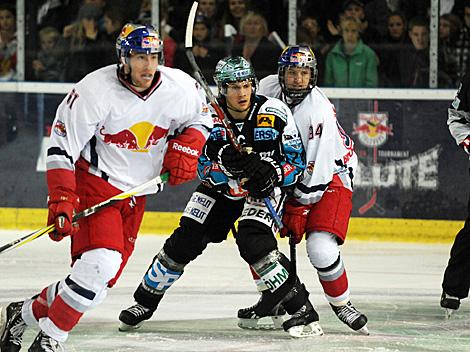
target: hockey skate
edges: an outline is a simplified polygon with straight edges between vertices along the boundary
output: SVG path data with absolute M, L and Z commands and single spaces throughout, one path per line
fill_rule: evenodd
M 21 348 L 23 334 L 27 326 L 22 318 L 21 313 L 23 301 L 11 303 L 5 307 L 0 307 L 0 352 L 18 352 Z
M 290 319 L 286 320 L 283 324 L 283 329 L 288 332 L 291 337 L 298 338 L 308 337 L 315 336 L 319 336 L 323 335 L 323 331 L 319 323 L 319 318 L 318 314 L 315 310 L 311 303 L 308 300 L 297 312 L 292 315 Z
M 451 317 L 452 313 L 459 309 L 460 305 L 460 299 L 457 297 L 451 296 L 446 293 L 443 290 L 440 301 L 440 306 L 445 309 L 445 318 L 448 319 Z
M 47 335 L 42 331 L 39 332 L 39 333 L 28 350 L 28 352 L 64 352 L 65 350 L 60 342 L 57 341 L 51 337 Z
M 141 327 L 146 320 L 150 319 L 155 311 L 142 305 L 138 303 L 124 310 L 122 310 L 119 316 L 120 323 L 119 330 L 120 332 L 136 330 Z
M 335 306 L 331 304 L 332 309 L 338 318 L 345 324 L 349 326 L 352 330 L 356 331 L 365 335 L 370 335 L 367 326 L 367 317 L 355 308 L 349 300 L 346 305 L 339 306 Z
M 256 307 L 260 304 L 262 298 L 254 305 L 250 307 L 246 308 L 239 309 L 237 314 L 238 318 L 238 326 L 244 329 L 269 330 L 282 329 L 282 325 L 284 321 L 284 317 L 286 313 L 285 309 L 280 304 L 274 307 L 267 315 L 263 316 L 258 315 L 255 311 Z

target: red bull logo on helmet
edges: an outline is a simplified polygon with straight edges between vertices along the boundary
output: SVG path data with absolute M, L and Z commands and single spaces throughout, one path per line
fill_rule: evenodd
M 160 44 L 160 40 L 156 37 L 153 37 L 150 36 L 142 38 L 141 47 L 145 49 L 158 48 Z
M 357 135 L 360 142 L 367 147 L 378 147 L 384 144 L 388 140 L 388 136 L 394 135 L 392 131 L 393 127 L 392 125 L 388 125 L 388 112 L 362 112 L 358 114 L 358 124 L 354 124 L 352 133 Z
M 293 63 L 306 63 L 307 61 L 307 56 L 302 52 L 295 52 L 297 53 L 293 53 L 290 57 L 290 62 Z
M 158 126 L 155 126 L 148 122 L 140 122 L 135 124 L 128 129 L 123 130 L 113 134 L 109 133 L 105 133 L 106 126 L 101 127 L 100 133 L 103 138 L 104 143 L 117 146 L 116 147 L 130 150 L 134 152 L 148 152 L 154 146 L 158 144 L 161 139 L 165 138 L 169 130 Z

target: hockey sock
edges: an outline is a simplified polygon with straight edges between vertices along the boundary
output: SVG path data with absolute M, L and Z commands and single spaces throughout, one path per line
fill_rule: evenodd
M 179 279 L 183 273 L 185 265 L 176 262 L 172 259 L 162 249 L 155 257 L 147 272 L 144 276 L 142 282 L 134 293 L 134 298 L 137 303 L 141 304 L 150 309 L 155 310 L 165 291 Z
M 86 311 L 102 302 L 106 296 L 107 292 L 107 284 L 116 274 L 119 269 L 122 260 L 119 252 L 107 249 L 99 248 L 84 253 L 74 264 L 71 270 L 71 274 L 61 281 L 56 289 L 56 295 L 49 307 L 47 315 L 39 320 L 39 326 L 47 335 L 63 343 L 67 339 L 68 333 L 78 322 L 84 313 Z
M 310 261 L 317 271 L 319 279 L 324 291 L 325 296 L 330 303 L 337 306 L 346 304 L 349 300 L 349 289 L 347 276 L 338 246 L 334 235 L 327 232 L 312 232 L 307 239 L 307 250 Z
M 282 301 L 284 307 L 289 314 L 295 313 L 305 302 L 308 296 L 308 293 L 300 283 L 297 277 L 294 286 L 289 279 L 289 271 L 285 268 L 289 268 L 289 261 L 285 255 L 276 250 L 269 253 L 259 261 L 253 264 L 253 268 L 267 287 L 262 293 L 262 297 L 259 303 L 255 309 L 256 314 L 260 316 L 266 316 L 278 303 Z
M 39 295 L 30 303 L 27 299 L 25 302 L 25 307 L 23 310 L 23 318 L 28 325 L 31 325 L 30 322 L 36 321 L 36 323 L 42 318 L 47 316 L 49 307 L 51 305 L 57 294 L 58 288 L 60 282 L 57 282 L 43 289 Z
M 258 292 L 262 292 L 268 289 L 268 288 L 261 278 L 259 276 L 254 270 L 252 266 L 249 267 Z

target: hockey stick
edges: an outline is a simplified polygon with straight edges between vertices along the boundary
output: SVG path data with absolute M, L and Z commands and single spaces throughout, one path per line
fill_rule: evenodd
M 194 72 L 195 78 L 204 90 L 209 100 L 211 106 L 212 106 L 227 132 L 228 138 L 235 149 L 240 152 L 245 151 L 249 154 L 250 150 L 243 150 L 242 146 L 238 142 L 234 133 L 230 125 L 230 122 L 219 105 L 216 99 L 196 61 L 192 49 L 193 44 L 192 41 L 194 22 L 198 5 L 198 1 L 194 1 L 189 14 L 187 23 L 185 39 L 186 56 Z M 263 200 L 276 224 L 279 229 L 283 227 L 282 221 L 270 201 L 268 197 L 263 199 Z
M 169 174 L 165 173 L 127 191 L 123 192 L 104 201 L 84 210 L 73 217 L 73 222 L 75 222 L 82 218 L 87 217 L 99 211 L 124 199 L 129 198 L 139 193 L 148 188 L 156 186 L 157 192 L 161 189 L 158 187 L 168 180 Z M 12 249 L 22 246 L 45 234 L 55 230 L 55 223 L 47 226 L 29 234 L 15 240 L 0 247 L 0 254 Z

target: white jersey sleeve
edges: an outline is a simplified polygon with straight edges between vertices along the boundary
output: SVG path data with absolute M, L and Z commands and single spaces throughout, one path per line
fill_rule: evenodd
M 281 88 L 279 84 L 278 75 L 273 74 L 275 75 L 270 75 L 260 80 L 258 90 L 259 94 L 280 99 L 282 100 L 281 97 Z
M 92 138 L 104 121 L 109 110 L 107 100 L 102 98 L 98 95 L 92 93 L 94 83 L 87 80 L 82 80 L 72 89 L 60 104 L 57 110 L 51 134 L 50 145 L 47 160 L 47 170 L 60 168 L 74 171 L 74 164 L 78 159 L 82 151 Z

